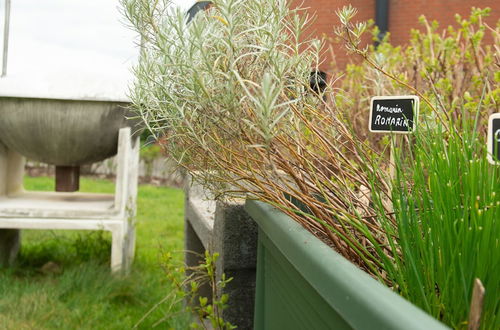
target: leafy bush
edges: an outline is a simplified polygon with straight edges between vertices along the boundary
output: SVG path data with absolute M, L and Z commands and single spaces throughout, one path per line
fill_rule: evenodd
M 153 169 L 154 161 L 162 156 L 162 151 L 161 147 L 157 144 L 149 144 L 151 145 L 146 145 L 141 148 L 140 152 L 140 156 L 141 158 L 144 162 L 145 166 L 146 178 L 149 180 L 151 180 L 153 173 Z
M 190 324 L 190 329 L 200 329 L 230 330 L 238 327 L 223 319 L 222 311 L 228 307 L 229 294 L 220 294 L 221 290 L 234 278 L 227 278 L 223 272 L 220 280 L 216 280 L 216 262 L 219 257 L 218 253 L 211 254 L 206 250 L 201 262 L 198 266 L 190 267 L 176 261 L 171 252 L 165 252 L 162 257 L 162 265 L 166 273 L 168 279 L 171 283 L 174 289 L 141 318 L 134 328 L 138 328 L 144 320 L 150 316 L 154 311 L 162 305 L 166 305 L 166 309 L 164 317 L 154 323 L 153 327 L 163 323 L 174 315 L 180 312 L 172 310 L 177 306 L 184 303 L 184 311 L 189 315 L 195 315 L 197 321 Z M 210 297 L 202 295 L 203 287 L 207 287 L 210 291 Z M 179 274 L 187 275 L 180 278 Z M 210 327 L 205 320 L 210 321 Z
M 390 32 L 378 46 L 370 46 L 366 49 L 360 49 L 354 45 L 359 38 L 356 37 L 347 44 L 349 50 L 367 59 L 360 64 L 352 64 L 347 66 L 341 82 L 342 92 L 336 95 L 335 100 L 341 109 L 345 109 L 361 139 L 379 139 L 367 135 L 367 111 L 371 97 L 375 95 L 390 95 L 421 94 L 421 114 L 427 119 L 431 128 L 440 122 L 445 129 L 451 126 L 457 131 L 461 130 L 466 120 L 468 126 L 479 115 L 479 133 L 485 135 L 487 119 L 490 114 L 500 111 L 500 57 L 499 52 L 500 36 L 499 27 L 490 27 L 484 23 L 483 18 L 492 12 L 489 8 L 483 9 L 473 8 L 469 19 L 455 15 L 458 28 L 448 27 L 439 31 L 439 22 L 429 22 L 423 15 L 419 18 L 424 31 L 413 29 L 407 46 L 394 46 L 390 44 Z M 484 43 L 485 35 L 490 35 L 493 44 Z M 376 28 L 371 32 L 375 36 L 380 35 Z M 339 34 L 346 38 L 344 31 L 336 29 Z

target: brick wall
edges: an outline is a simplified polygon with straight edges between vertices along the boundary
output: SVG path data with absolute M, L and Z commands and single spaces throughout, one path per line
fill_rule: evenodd
M 393 44 L 405 44 L 409 37 L 409 33 L 412 28 L 421 28 L 417 18 L 423 14 L 429 19 L 440 21 L 440 27 L 451 25 L 456 26 L 454 15 L 457 13 L 463 16 L 468 16 L 472 7 L 482 8 L 489 7 L 493 10 L 485 22 L 494 27 L 500 16 L 500 0 L 389 0 L 389 30 Z M 326 35 L 333 39 L 333 27 L 339 24 L 335 11 L 349 4 L 359 10 L 356 20 L 362 21 L 375 18 L 375 0 L 301 0 L 302 6 L 308 9 L 309 13 L 315 13 L 316 17 L 312 30 L 315 35 Z M 333 60 L 342 68 L 347 63 L 356 59 L 348 57 L 343 49 L 337 45 L 330 44 L 330 49 L 325 51 L 322 69 L 328 72 Z M 372 42 L 368 36 L 363 42 Z M 490 37 L 485 42 L 493 42 Z

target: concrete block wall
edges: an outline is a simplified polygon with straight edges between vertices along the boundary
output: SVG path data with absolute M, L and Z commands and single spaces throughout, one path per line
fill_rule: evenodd
M 219 294 L 225 293 L 229 295 L 228 309 L 223 311 L 223 318 L 242 329 L 253 329 L 253 323 L 255 288 L 255 275 L 257 251 L 257 225 L 246 213 L 244 209 L 244 201 L 236 201 L 216 202 L 198 186 L 188 184 L 186 188 L 185 213 L 185 244 L 186 254 L 185 261 L 188 266 L 196 266 L 201 260 L 205 250 L 219 253 L 219 258 L 216 265 L 216 275 L 219 280 L 224 272 L 227 278 L 233 277 L 233 279 Z M 210 287 L 204 287 L 199 294 L 210 297 Z

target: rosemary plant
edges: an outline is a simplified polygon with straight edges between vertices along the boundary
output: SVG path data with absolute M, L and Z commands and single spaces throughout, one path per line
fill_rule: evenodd
M 359 143 L 337 114 L 338 110 L 310 88 L 310 75 L 318 69 L 322 40 L 308 38 L 304 33 L 311 19 L 302 9 L 290 9 L 287 1 L 233 0 L 216 0 L 208 11 L 195 17 L 188 25 L 182 12 L 169 12 L 168 3 L 160 1 L 128 0 L 123 2 L 127 16 L 142 36 L 143 54 L 136 71 L 137 81 L 131 95 L 136 108 L 152 132 L 165 139 L 168 152 L 200 182 L 220 196 L 242 196 L 259 199 L 275 205 L 334 246 L 336 250 L 374 275 L 383 279 L 379 254 L 391 251 L 381 246 L 385 232 L 369 220 L 374 211 L 360 192 L 359 187 L 369 187 L 371 174 L 378 177 L 380 189 L 389 199 L 387 179 L 376 163 L 364 161 L 373 158 L 372 151 Z M 293 201 L 307 204 L 308 212 L 304 212 Z

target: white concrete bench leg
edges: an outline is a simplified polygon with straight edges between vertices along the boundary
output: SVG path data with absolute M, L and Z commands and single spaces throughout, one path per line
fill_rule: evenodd
M 124 226 L 117 226 L 111 230 L 112 237 L 111 260 L 111 266 L 112 272 L 116 273 L 120 272 L 125 274 L 129 273 L 134 256 L 135 250 L 135 227 L 133 223 L 129 223 Z
M 11 266 L 14 262 L 20 248 L 20 230 L 16 229 L 0 229 L 0 267 L 7 266 Z
M 138 186 L 139 153 L 140 143 L 139 138 L 132 138 L 130 128 L 120 129 L 118 145 L 118 153 L 117 158 L 118 162 L 115 197 L 115 205 L 124 210 L 122 227 L 112 230 L 112 246 L 111 267 L 113 272 L 119 272 L 128 273 L 132 264 L 135 252 L 135 228 L 136 202 Z
M 22 188 L 25 161 L 23 157 L 17 153 L 10 151 L 0 142 L 0 195 L 7 195 L 19 192 Z M 0 266 L 9 266 L 13 264 L 20 248 L 21 240 L 20 230 L 16 229 L 0 229 Z

